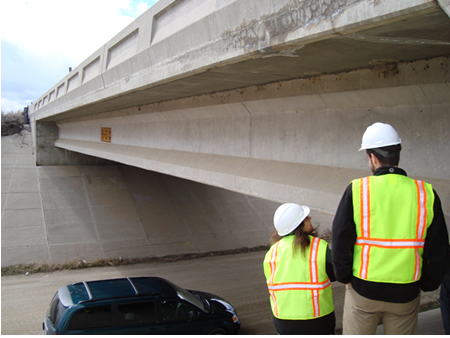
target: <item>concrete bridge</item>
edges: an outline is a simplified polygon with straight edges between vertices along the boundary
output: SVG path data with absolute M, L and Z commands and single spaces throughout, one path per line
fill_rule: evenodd
M 328 227 L 344 189 L 351 179 L 369 174 L 364 154 L 357 151 L 365 128 L 376 121 L 391 123 L 398 131 L 403 141 L 401 165 L 411 176 L 429 181 L 440 194 L 448 224 L 450 212 L 450 6 L 450 0 L 310 0 L 161 0 L 64 77 L 29 107 L 34 140 L 36 165 L 43 166 L 100 164 L 110 161 L 186 180 L 184 185 L 199 183 L 274 202 L 267 213 L 263 228 L 254 228 L 249 237 L 264 230 L 251 244 L 241 242 L 242 247 L 265 243 L 270 229 L 270 216 L 278 202 L 292 201 L 307 205 L 320 215 L 323 226 Z

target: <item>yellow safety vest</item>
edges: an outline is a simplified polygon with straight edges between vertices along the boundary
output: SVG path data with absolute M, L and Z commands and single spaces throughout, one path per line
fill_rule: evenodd
M 419 280 L 421 276 L 423 251 L 427 230 L 433 219 L 434 194 L 431 185 L 425 182 L 411 179 L 403 175 L 395 174 L 388 174 L 377 176 L 371 176 L 352 181 L 352 189 L 354 216 L 357 237 L 354 249 L 353 275 L 364 280 L 376 282 L 405 284 Z
M 300 249 L 294 256 L 293 251 L 293 246 L 294 236 L 290 235 L 283 238 L 272 246 L 265 256 L 264 263 L 264 271 L 270 296 L 270 302 L 274 316 L 280 319 L 297 320 L 301 320 L 312 319 L 324 316 L 334 311 L 334 306 L 332 296 L 331 282 L 326 272 L 326 256 L 327 242 L 318 238 L 310 236 L 311 243 L 304 256 Z

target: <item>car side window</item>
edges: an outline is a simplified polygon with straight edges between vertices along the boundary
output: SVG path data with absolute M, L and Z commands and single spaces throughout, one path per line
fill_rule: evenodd
M 70 322 L 69 327 L 69 331 L 73 331 L 91 329 L 100 328 L 111 327 L 112 323 L 111 312 L 111 305 L 104 305 L 106 306 L 101 306 L 85 308 L 78 310 L 73 316 Z
M 146 325 L 156 323 L 156 317 L 155 302 L 144 302 L 124 304 L 118 305 L 118 325 L 123 327 L 124 326 L 135 326 Z
M 161 301 L 161 309 L 162 321 L 166 322 L 175 321 L 182 321 L 191 320 L 197 318 L 199 314 L 199 312 L 197 308 L 190 304 L 185 302 L 168 300 L 169 301 Z

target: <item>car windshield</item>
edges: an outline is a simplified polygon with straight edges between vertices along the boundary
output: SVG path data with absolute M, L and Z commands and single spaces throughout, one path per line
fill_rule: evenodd
M 176 292 L 179 298 L 180 298 L 192 304 L 201 309 L 205 312 L 207 312 L 207 309 L 203 303 L 193 294 L 187 290 L 184 289 L 171 282 L 169 282 Z

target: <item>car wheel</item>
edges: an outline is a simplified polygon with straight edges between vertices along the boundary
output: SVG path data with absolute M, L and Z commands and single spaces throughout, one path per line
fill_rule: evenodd
M 212 335 L 226 335 L 227 333 L 227 331 L 222 328 L 216 328 L 212 330 L 207 334 Z

